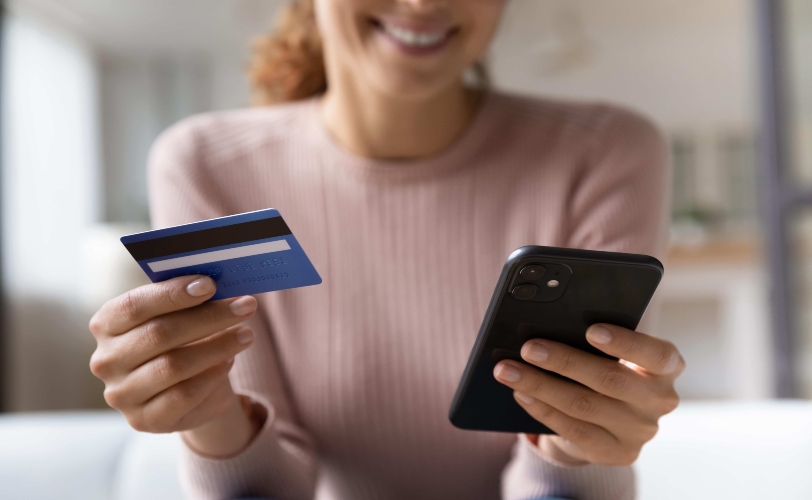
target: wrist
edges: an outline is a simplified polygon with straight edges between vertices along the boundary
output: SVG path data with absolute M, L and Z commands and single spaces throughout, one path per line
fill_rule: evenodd
M 227 458 L 238 454 L 250 444 L 259 432 L 264 422 L 264 408 L 257 403 L 253 403 L 248 396 L 234 394 L 233 402 L 224 413 L 199 427 L 181 432 L 181 437 L 188 447 L 198 454 L 212 458 Z
M 578 449 L 570 441 L 565 441 L 557 435 L 542 435 L 526 434 L 528 441 L 536 447 L 540 453 L 555 463 L 566 466 L 577 466 L 588 465 L 590 462 L 581 456 Z

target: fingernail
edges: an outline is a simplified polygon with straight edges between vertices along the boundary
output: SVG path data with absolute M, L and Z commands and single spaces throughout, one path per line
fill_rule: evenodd
M 541 362 L 545 361 L 548 357 L 548 351 L 546 347 L 538 343 L 532 341 L 525 344 L 522 349 L 522 357 L 527 360 L 533 362 Z
M 236 334 L 237 341 L 241 344 L 247 344 L 252 341 L 254 337 L 254 332 L 248 328 L 244 328 L 239 330 Z
M 249 296 L 245 296 L 238 299 L 230 303 L 229 307 L 232 313 L 237 316 L 243 316 L 248 314 L 254 311 L 256 307 L 256 301 L 253 297 Z
M 523 393 L 516 391 L 514 393 L 515 398 L 519 400 L 521 402 L 527 405 L 533 404 L 536 400 L 532 397 Z
M 586 335 L 587 339 L 595 343 L 600 344 L 608 344 L 612 339 L 612 334 L 604 327 L 596 325 L 589 328 Z
M 495 375 L 499 378 L 508 382 L 516 382 L 520 380 L 521 376 L 521 372 L 515 367 L 505 363 L 501 363 L 496 366 Z
M 208 294 L 215 290 L 215 286 L 214 282 L 211 278 L 207 277 L 203 277 L 194 281 L 187 285 L 186 290 L 188 294 L 194 297 L 200 297 Z

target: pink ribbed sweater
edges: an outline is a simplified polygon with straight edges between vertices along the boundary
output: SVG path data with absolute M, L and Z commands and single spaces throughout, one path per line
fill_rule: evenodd
M 186 120 L 164 133 L 152 150 L 149 173 L 153 225 L 161 227 L 271 207 L 279 210 L 324 279 L 321 285 L 258 295 L 259 310 L 248 323 L 257 334 L 254 345 L 238 356 L 230 376 L 236 392 L 249 395 L 269 409 L 269 417 L 256 439 L 240 454 L 226 459 L 203 457 L 184 446 L 181 481 L 192 499 L 224 499 L 247 494 L 289 499 L 383 500 L 524 499 L 548 494 L 584 499 L 626 499 L 635 496 L 632 468 L 595 466 L 567 467 L 547 460 L 523 435 L 462 431 L 449 424 L 447 412 L 505 258 L 519 246 L 533 244 L 635 252 L 663 257 L 669 173 L 663 139 L 651 124 L 633 113 L 609 106 L 530 99 L 491 92 L 464 134 L 441 155 L 416 161 L 380 161 L 354 156 L 333 141 L 319 119 L 317 99 L 271 107 L 203 115 Z

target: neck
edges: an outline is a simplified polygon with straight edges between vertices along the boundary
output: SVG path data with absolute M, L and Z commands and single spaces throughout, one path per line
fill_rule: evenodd
M 322 119 L 329 132 L 345 148 L 360 156 L 378 159 L 408 159 L 432 156 L 444 150 L 461 135 L 472 119 L 479 96 L 477 92 L 467 89 L 460 83 L 426 99 L 402 99 L 367 90 L 361 91 L 348 85 L 334 84 L 330 86 L 322 101 Z

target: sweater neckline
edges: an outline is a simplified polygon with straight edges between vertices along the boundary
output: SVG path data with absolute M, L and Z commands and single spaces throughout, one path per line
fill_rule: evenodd
M 349 171 L 354 174 L 369 178 L 399 180 L 410 180 L 418 178 L 431 177 L 460 168 L 467 163 L 465 160 L 473 156 L 483 143 L 487 134 L 496 103 L 496 95 L 491 91 L 486 90 L 469 124 L 451 144 L 437 154 L 417 159 L 389 160 L 365 157 L 352 152 L 337 142 L 327 129 L 322 120 L 320 111 L 321 97 L 312 97 L 307 106 L 308 120 L 316 146 L 325 153 L 333 167 Z

